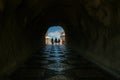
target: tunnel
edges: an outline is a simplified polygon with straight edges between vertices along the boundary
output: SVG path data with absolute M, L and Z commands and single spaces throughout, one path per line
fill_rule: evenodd
M 98 65 L 105 70 L 114 75 L 118 77 L 120 77 L 120 45 L 120 1 L 118 0 L 62 0 L 58 1 L 54 0 L 0 0 L 0 73 L 1 79 L 4 75 L 9 74 L 13 72 L 22 64 L 33 54 L 40 48 L 45 45 L 44 38 L 45 34 L 49 27 L 54 25 L 58 25 L 62 26 L 66 33 L 66 38 L 67 42 L 66 44 L 79 53 L 79 54 L 87 59 L 92 62 Z
M 45 36 L 45 40 L 44 40 L 46 45 L 65 45 L 67 43 L 64 29 L 63 30 L 62 26 L 58 26 L 60 25 L 56 26 L 53 26 L 49 27 L 47 31 L 46 32 Z

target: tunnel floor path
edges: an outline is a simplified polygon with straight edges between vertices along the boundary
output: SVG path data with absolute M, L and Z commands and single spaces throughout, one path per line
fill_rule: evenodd
M 108 73 L 103 70 L 96 65 L 89 61 L 84 58 L 76 53 L 75 51 L 64 45 L 49 45 L 45 46 L 34 54 L 33 55 L 25 64 L 21 65 L 21 67 L 17 70 L 10 76 L 10 80 L 116 80 L 115 78 Z

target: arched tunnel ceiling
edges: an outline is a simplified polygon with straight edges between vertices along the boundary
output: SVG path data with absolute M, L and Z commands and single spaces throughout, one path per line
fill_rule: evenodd
M 35 6 L 35 7 L 34 11 L 33 15 L 34 14 L 36 15 L 31 17 L 35 18 L 34 17 L 36 16 L 38 18 L 43 20 L 41 21 L 48 22 L 46 23 L 51 22 L 59 22 L 64 21 L 62 22 L 67 21 L 68 21 L 70 16 L 70 14 L 71 14 L 76 11 L 74 10 L 76 9 L 73 5 L 66 3 L 68 4 L 61 2 L 57 2 L 59 1 L 55 2 L 57 1 L 49 3 L 49 5 L 44 5 L 45 7 L 41 9 L 41 8 L 40 4 L 39 6 Z M 35 9 L 39 9 L 37 10 L 35 10 Z M 73 12 L 70 11 L 72 10 Z
M 60 20 L 68 21 L 72 19 L 73 18 L 69 19 L 69 17 L 77 18 L 76 17 L 80 14 L 76 14 L 76 12 L 79 13 L 77 12 L 82 12 L 81 8 L 84 9 L 85 9 L 89 16 L 90 16 L 98 21 L 102 23 L 106 26 L 109 26 L 111 22 L 110 16 L 112 15 L 111 12 L 112 10 L 116 11 L 116 7 L 118 7 L 118 5 L 113 5 L 119 3 L 119 0 L 107 0 L 109 1 L 101 0 L 62 0 L 58 1 L 52 0 L 33 0 L 35 1 L 31 0 L 9 0 L 11 1 L 5 0 L 0 0 L 1 5 L 0 6 L 0 10 L 3 11 L 7 9 L 14 10 L 19 8 L 17 7 L 23 6 L 24 6 L 24 7 L 26 11 L 24 11 L 28 14 L 26 14 L 29 18 L 29 20 L 37 19 L 35 18 L 39 16 L 39 15 L 45 18 L 44 19 L 47 17 L 49 19 L 46 20 L 52 21 L 54 19 L 55 22 L 57 18 L 58 22 Z M 50 16 L 48 17 L 46 16 Z M 60 19 L 62 18 L 62 20 Z M 112 7 L 113 6 L 115 7 Z M 52 20 L 49 20 L 50 19 Z
M 45 33 L 50 26 L 55 24 L 56 25 L 60 25 L 64 28 L 67 33 L 67 37 L 71 44 L 69 44 L 78 50 L 82 49 L 81 51 L 85 53 L 91 57 L 95 59 L 103 64 L 120 71 L 119 60 L 120 54 L 119 56 L 120 37 L 119 39 L 120 31 L 119 32 L 120 28 L 119 29 L 120 23 L 120 0 L 62 0 L 58 1 L 54 0 L 0 0 L 0 34 L 0 43 L 0 54 L 1 52 L 0 57 L 2 63 L 0 65 L 1 69 L 0 70 L 7 70 L 14 66 L 16 66 L 20 61 L 25 60 L 26 56 L 35 51 L 37 46 L 38 49 L 39 47 L 39 43 L 41 43 L 45 34 Z M 1 74 L 6 71 L 2 71 L 0 73 Z M 6 66 L 11 66 L 9 67 L 4 67 Z M 113 57 L 114 54 L 114 59 Z
M 17 20 L 20 22 L 19 20 L 22 20 L 24 22 L 26 21 L 28 25 L 28 26 L 33 25 L 41 26 L 39 25 L 43 24 L 42 25 L 54 24 L 58 24 L 62 23 L 67 25 L 74 26 L 71 30 L 75 31 L 75 29 L 77 30 L 81 29 L 81 31 L 83 34 L 86 33 L 85 35 L 89 34 L 87 33 L 93 34 L 89 29 L 94 27 L 93 32 L 96 28 L 97 23 L 98 24 L 101 24 L 98 26 L 97 26 L 99 29 L 102 25 L 101 30 L 103 27 L 107 27 L 112 28 L 109 26 L 113 25 L 119 25 L 119 20 L 117 20 L 117 16 L 120 12 L 118 11 L 119 5 L 118 6 L 119 1 L 117 0 L 107 0 L 109 1 L 101 0 L 63 0 L 59 1 L 51 0 L 14 0 L 8 1 L 10 0 L 0 0 L 0 6 L 1 16 L 3 13 L 3 17 L 1 19 L 3 18 L 3 25 L 6 20 L 7 20 L 6 17 L 15 15 L 14 17 L 18 16 L 17 17 Z M 89 26 L 86 24 L 92 23 L 94 22 L 95 23 L 94 26 Z M 47 27 L 41 27 L 41 29 L 47 29 Z M 31 30 L 37 29 L 37 27 L 33 28 L 35 29 L 31 28 Z M 67 27 L 68 29 L 72 27 Z M 115 26 L 117 27 L 119 26 Z M 78 30 L 77 32 L 79 32 Z M 1 22 L 2 24 L 2 21 Z M 90 21 L 92 22 L 89 22 Z

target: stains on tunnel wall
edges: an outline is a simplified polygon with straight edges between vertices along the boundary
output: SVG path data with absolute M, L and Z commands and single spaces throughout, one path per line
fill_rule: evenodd
M 62 24 L 66 32 L 67 41 L 69 46 L 73 47 L 75 49 L 83 55 L 95 61 L 95 62 L 110 68 L 115 71 L 120 71 L 120 65 L 119 61 L 120 56 L 119 52 L 120 52 L 120 21 L 120 8 L 119 4 L 120 4 L 119 0 L 106 0 L 108 1 L 102 0 L 69 0 L 59 1 L 51 0 L 53 1 L 47 0 L 42 1 L 40 0 L 25 0 L 27 1 L 21 0 L 17 0 L 19 1 L 13 0 L 10 1 L 6 0 L 0 0 L 0 53 L 0 75 L 13 71 L 16 68 L 22 63 L 34 52 L 41 46 L 44 40 L 44 36 L 47 30 L 50 25 L 59 24 L 63 23 Z

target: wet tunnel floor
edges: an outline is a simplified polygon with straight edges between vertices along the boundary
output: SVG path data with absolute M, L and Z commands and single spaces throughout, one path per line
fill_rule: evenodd
M 24 64 L 10 76 L 10 80 L 116 80 L 116 79 L 106 72 L 100 68 L 96 65 L 90 62 L 79 55 L 76 52 L 69 48 L 64 45 L 49 45 L 45 46 L 37 52 Z

